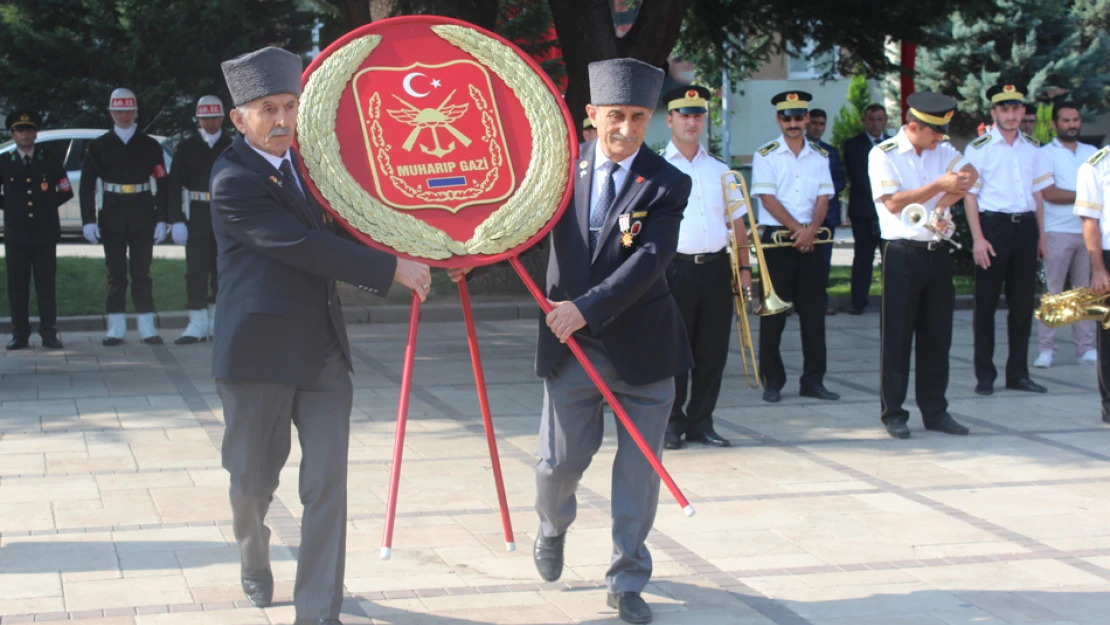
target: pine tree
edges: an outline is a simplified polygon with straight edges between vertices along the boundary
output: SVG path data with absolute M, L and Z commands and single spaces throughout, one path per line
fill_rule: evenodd
M 842 106 L 834 123 L 833 130 L 832 144 L 839 150 L 845 141 L 864 131 L 863 119 L 865 110 L 868 106 L 874 103 L 866 77 L 862 74 L 856 74 L 850 79 L 847 95 L 847 102 Z

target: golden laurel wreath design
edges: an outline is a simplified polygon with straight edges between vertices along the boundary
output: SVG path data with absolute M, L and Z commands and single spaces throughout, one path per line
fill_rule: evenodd
M 497 127 L 489 105 L 476 87 L 469 85 L 469 93 L 481 115 L 484 132 L 482 138 L 489 146 L 491 166 L 482 182 L 479 186 L 463 190 L 456 189 L 444 191 L 427 190 L 422 191 L 413 187 L 401 177 L 395 175 L 388 149 L 389 145 L 385 139 L 380 121 L 381 96 L 376 91 L 369 101 L 369 117 L 374 120 L 369 133 L 372 144 L 377 148 L 375 156 L 381 169 L 401 192 L 408 196 L 430 202 L 456 201 L 473 199 L 489 191 L 496 183 L 502 159 L 501 147 L 497 142 Z
M 530 126 L 533 150 L 530 163 L 518 189 L 503 206 L 491 214 L 465 243 L 454 240 L 447 233 L 408 214 L 390 209 L 365 191 L 348 172 L 341 158 L 339 144 L 334 128 L 340 99 L 355 71 L 381 42 L 381 35 L 367 35 L 353 40 L 329 56 L 309 78 L 302 96 L 303 115 L 300 124 L 301 154 L 310 176 L 325 199 L 348 223 L 382 244 L 407 255 L 435 260 L 470 254 L 498 254 L 519 246 L 540 230 L 556 212 L 569 177 L 569 154 L 562 114 L 556 99 L 527 63 L 501 42 L 465 27 L 450 25 L 431 26 L 438 36 L 469 54 L 491 70 L 512 90 L 521 103 Z

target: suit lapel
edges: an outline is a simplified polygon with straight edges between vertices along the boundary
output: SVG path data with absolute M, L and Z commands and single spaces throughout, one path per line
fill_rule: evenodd
M 580 234 L 587 250 L 589 246 L 589 222 L 592 185 L 596 151 L 594 147 L 594 142 L 588 142 L 582 146 L 582 152 L 586 156 L 579 159 L 576 164 L 574 205 Z
M 657 168 L 648 163 L 649 156 L 645 156 L 645 152 L 650 154 L 650 150 L 642 146 L 640 150 L 634 157 L 628 173 L 607 215 L 591 260 L 591 264 L 597 259 L 599 252 L 615 228 L 621 214 L 628 211 L 634 204 L 647 185 L 643 183 Z
M 301 217 L 305 219 L 310 227 L 318 227 L 318 221 L 314 219 L 305 198 L 295 189 L 289 189 L 285 188 L 282 174 L 260 155 L 240 136 L 235 139 L 232 147 L 240 156 L 246 166 L 255 171 L 270 178 L 299 211 Z M 294 166 L 295 175 L 299 175 L 298 170 L 300 166 Z M 293 155 L 292 162 L 297 163 L 297 158 Z

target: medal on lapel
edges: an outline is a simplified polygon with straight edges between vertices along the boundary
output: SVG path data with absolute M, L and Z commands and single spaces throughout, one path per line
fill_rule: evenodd
M 619 216 L 619 228 L 622 233 L 621 240 L 622 245 L 627 248 L 632 246 L 634 239 L 640 232 L 643 223 L 640 220 L 632 221 L 630 214 L 625 213 Z
M 45 180 L 43 181 L 42 181 L 40 185 L 41 191 L 46 192 L 48 189 L 48 184 Z
M 274 183 L 281 187 L 283 186 L 282 181 L 280 180 L 275 176 L 270 176 L 270 180 Z

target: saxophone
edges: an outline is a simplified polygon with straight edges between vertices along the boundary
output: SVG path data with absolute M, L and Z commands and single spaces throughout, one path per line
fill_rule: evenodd
M 1050 327 L 1056 327 L 1089 320 L 1100 322 L 1103 329 L 1110 329 L 1110 307 L 1106 304 L 1110 296 L 1110 292 L 1100 295 L 1095 294 L 1088 287 L 1080 287 L 1055 295 L 1044 295 L 1041 299 L 1041 305 L 1035 312 L 1035 317 Z

